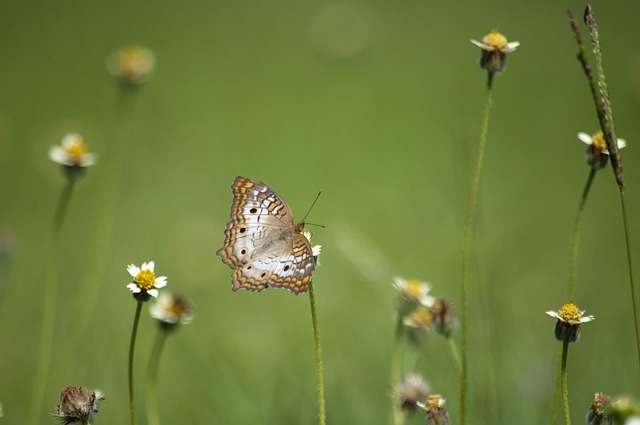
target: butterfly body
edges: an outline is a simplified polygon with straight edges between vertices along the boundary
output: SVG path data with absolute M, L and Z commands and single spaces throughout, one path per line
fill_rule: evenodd
M 241 288 L 253 291 L 262 291 L 269 286 L 289 289 L 296 294 L 306 292 L 316 265 L 311 244 L 303 233 L 304 223 L 295 224 L 292 211 L 279 195 L 263 182 L 258 183 L 244 177 L 237 177 L 232 186 L 234 198 L 231 210 L 231 218 L 225 229 L 225 243 L 217 252 L 223 262 L 233 269 L 232 280 L 232 289 L 236 291 Z

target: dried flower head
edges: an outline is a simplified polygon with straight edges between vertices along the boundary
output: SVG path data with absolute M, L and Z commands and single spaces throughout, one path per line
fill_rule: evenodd
M 118 81 L 126 85 L 137 85 L 142 84 L 150 80 L 155 66 L 155 56 L 152 51 L 144 47 L 137 45 L 129 45 L 114 53 L 107 61 L 107 69 Z
M 156 277 L 154 271 L 155 263 L 151 261 L 143 263 L 141 268 L 131 264 L 126 268 L 130 274 L 134 279 L 133 283 L 128 284 L 127 286 L 131 291 L 135 299 L 142 302 L 147 301 L 152 297 L 156 298 L 158 295 L 158 289 L 167 285 L 167 278 L 163 276 Z
M 392 284 L 399 292 L 400 296 L 396 305 L 396 310 L 400 316 L 405 317 L 415 312 L 420 306 L 430 307 L 435 303 L 435 298 L 429 294 L 431 287 L 430 283 L 420 281 L 415 279 L 406 279 L 399 277 L 394 277 Z
M 598 131 L 590 137 L 587 133 L 579 132 L 577 138 L 589 146 L 585 155 L 585 162 L 591 167 L 595 169 L 603 169 L 607 164 L 609 155 L 609 151 L 602 131 Z M 626 141 L 623 139 L 617 139 L 617 148 L 622 150 L 626 145 Z
M 612 401 L 610 396 L 602 393 L 596 393 L 588 411 L 586 419 L 587 425 L 613 425 L 614 423 L 613 417 L 611 414 L 611 405 Z
M 151 316 L 157 320 L 162 330 L 170 330 L 176 327 L 176 325 L 187 324 L 191 322 L 193 318 L 193 308 L 189 300 L 183 297 L 177 296 L 165 292 L 160 294 L 156 302 L 151 307 L 149 311 Z
M 61 391 L 60 398 L 60 402 L 57 406 L 54 415 L 61 419 L 63 424 L 81 423 L 86 424 L 91 422 L 93 415 L 98 413 L 99 402 L 105 399 L 102 393 L 98 390 L 91 390 L 83 387 L 67 386 Z
M 429 395 L 425 403 L 418 403 L 418 406 L 424 410 L 427 418 L 426 423 L 428 425 L 449 425 L 449 417 L 445 405 L 446 400 L 439 394 L 433 394 Z
M 95 164 L 97 160 L 97 156 L 92 153 L 88 153 L 86 145 L 82 136 L 77 133 L 70 133 L 64 136 L 61 146 L 52 146 L 49 151 L 49 156 L 51 160 L 63 166 L 64 171 L 68 178 L 72 178 L 80 175 L 84 168 L 88 167 Z
M 558 340 L 565 342 L 576 342 L 580 336 L 580 324 L 594 320 L 594 316 L 583 316 L 585 311 L 580 309 L 572 302 L 568 302 L 557 311 L 547 311 L 546 314 L 557 319 L 555 330 L 555 335 Z
M 427 399 L 430 391 L 428 386 L 423 379 L 421 375 L 417 374 L 407 374 L 403 381 L 399 383 L 395 389 L 395 397 L 402 410 L 409 412 L 415 411 L 419 402 L 422 402 Z
M 432 329 L 436 332 L 447 338 L 449 338 L 458 326 L 458 322 L 453 312 L 454 305 L 445 301 L 444 299 L 438 298 L 430 309 L 433 319 Z
M 486 70 L 491 73 L 499 73 L 504 71 L 506 62 L 506 55 L 516 50 L 516 48 L 521 44 L 518 42 L 508 42 L 505 36 L 495 30 L 484 36 L 481 42 L 476 40 L 471 39 L 470 42 L 482 49 L 482 53 L 480 57 L 480 64 L 481 68 Z

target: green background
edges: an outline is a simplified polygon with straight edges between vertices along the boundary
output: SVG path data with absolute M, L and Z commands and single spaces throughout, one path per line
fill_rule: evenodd
M 323 251 L 314 279 L 324 353 L 328 424 L 383 424 L 389 421 L 389 364 L 392 350 L 394 291 L 389 282 L 395 274 L 432 282 L 433 294 L 459 304 L 464 223 L 469 186 L 478 144 L 486 76 L 477 64 L 479 49 L 468 42 L 496 28 L 522 46 L 509 56 L 507 71 L 496 79 L 471 257 L 469 423 L 548 423 L 559 345 L 553 335 L 554 321 L 543 313 L 566 302 L 572 226 L 588 172 L 583 160 L 585 146 L 575 138 L 577 131 L 596 132 L 597 121 L 587 84 L 575 56 L 578 51 L 565 14 L 569 6 L 580 19 L 584 2 L 497 2 L 373 1 L 367 2 L 277 1 L 100 2 L 86 1 L 0 3 L 0 225 L 2 248 L 0 271 L 0 397 L 7 424 L 25 424 L 37 368 L 52 216 L 65 179 L 47 151 L 68 132 L 80 132 L 100 159 L 75 188 L 62 233 L 53 354 L 40 423 L 50 423 L 60 390 L 68 384 L 99 388 L 107 395 L 96 423 L 128 423 L 127 352 L 135 304 L 127 288 L 127 264 L 155 260 L 157 274 L 169 276 L 167 290 L 188 296 L 196 303 L 196 320 L 170 337 L 163 354 L 159 379 L 160 415 L 163 423 L 230 424 L 317 424 L 315 360 L 308 297 L 271 289 L 261 293 L 230 291 L 230 271 L 214 253 L 222 244 L 232 198 L 230 186 L 236 174 L 267 182 L 285 198 L 300 220 L 320 188 L 325 191 L 308 219 L 327 228 L 310 228 Z M 569 352 L 569 389 L 574 421 L 581 422 L 594 393 L 637 394 L 639 380 L 619 193 L 609 167 L 596 175 L 584 215 L 575 302 L 597 319 L 582 328 L 582 338 Z M 637 272 L 640 252 L 639 140 L 640 128 L 640 3 L 629 1 L 595 1 L 617 134 L 628 141 L 623 157 L 632 253 Z M 453 424 L 458 421 L 455 371 L 444 339 L 431 334 L 406 362 L 446 398 Z M 105 70 L 107 55 L 131 42 L 154 49 L 158 64 L 152 81 L 136 90 L 122 92 Z M 139 423 L 144 423 L 144 375 L 156 327 L 144 309 L 136 351 L 136 386 Z

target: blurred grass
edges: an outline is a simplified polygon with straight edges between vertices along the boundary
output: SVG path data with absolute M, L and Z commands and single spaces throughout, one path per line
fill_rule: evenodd
M 300 218 L 320 187 L 326 191 L 309 218 L 328 227 L 314 230 L 314 241 L 325 246 L 315 279 L 326 370 L 328 423 L 386 423 L 389 413 L 388 365 L 393 331 L 391 277 L 396 274 L 432 281 L 435 294 L 458 301 L 464 210 L 480 124 L 485 75 L 477 66 L 478 50 L 467 41 L 496 28 L 523 46 L 509 57 L 507 73 L 497 78 L 472 252 L 470 363 L 470 423 L 540 423 L 547 420 L 558 348 L 546 310 L 561 307 L 569 273 L 571 225 L 588 171 L 583 162 L 584 146 L 575 138 L 578 131 L 595 132 L 597 122 L 565 14 L 566 5 L 579 15 L 584 4 L 551 2 L 437 3 L 412 0 L 398 4 L 375 1 L 365 3 L 289 2 L 159 2 L 153 5 L 71 1 L 53 6 L 43 1 L 0 3 L 0 39 L 5 58 L 0 75 L 0 228 L 16 237 L 8 262 L 0 263 L 0 396 L 7 424 L 23 423 L 29 405 L 38 347 L 47 243 L 55 202 L 64 182 L 60 171 L 47 159 L 47 149 L 72 130 L 82 133 L 100 161 L 77 186 L 63 231 L 54 356 L 44 404 L 52 411 L 65 384 L 102 388 L 107 397 L 97 423 L 124 423 L 127 417 L 126 362 L 128 338 L 135 305 L 127 289 L 126 264 L 155 259 L 159 274 L 169 276 L 169 289 L 196 300 L 197 319 L 168 340 L 159 375 L 160 414 L 164 423 L 314 423 L 317 414 L 312 334 L 306 297 L 273 290 L 259 294 L 230 292 L 230 270 L 216 257 L 231 204 L 230 185 L 236 174 L 267 182 L 282 195 Z M 609 227 L 606 217 L 619 214 L 618 192 L 609 168 L 597 175 L 584 215 L 575 302 L 598 319 L 585 327 L 569 358 L 569 390 L 575 420 L 582 418 L 594 392 L 637 393 L 638 377 L 621 226 Z M 635 264 L 639 249 L 639 151 L 633 135 L 639 134 L 638 3 L 595 2 L 617 132 L 629 145 L 623 152 Z M 117 109 L 117 88 L 105 71 L 106 55 L 132 41 L 153 49 L 159 58 L 155 78 L 136 93 L 125 124 Z M 457 412 L 455 375 L 443 340 L 428 339 L 417 366 L 433 388 L 445 396 L 454 422 Z M 143 375 L 155 328 L 150 319 L 142 320 L 136 352 L 138 401 L 142 403 Z M 349 56 L 335 46 L 363 49 Z M 490 291 L 479 293 L 481 279 Z M 55 421 L 43 413 L 42 424 Z M 495 373 L 495 397 L 490 378 Z

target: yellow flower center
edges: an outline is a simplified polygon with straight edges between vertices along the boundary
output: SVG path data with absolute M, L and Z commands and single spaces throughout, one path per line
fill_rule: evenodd
M 578 321 L 582 318 L 582 314 L 576 305 L 570 302 L 560 307 L 562 308 L 558 311 L 558 315 L 566 322 L 571 321 Z
M 506 48 L 508 43 L 506 38 L 500 33 L 496 31 L 492 31 L 492 32 L 488 34 L 483 38 L 482 42 L 486 45 L 492 47 L 496 50 L 502 50 Z
M 86 146 L 82 141 L 75 141 L 67 147 L 67 153 L 75 157 L 81 157 L 86 154 L 87 151 Z
M 437 411 L 444 405 L 445 401 L 441 395 L 437 394 L 431 394 L 428 398 L 426 403 L 426 407 L 431 411 Z
M 167 306 L 167 312 L 174 315 L 179 317 L 185 314 L 188 308 L 187 304 L 181 299 L 176 299 Z
M 591 144 L 596 148 L 602 152 L 608 152 L 607 144 L 602 131 L 598 131 L 598 132 L 592 135 L 592 140 Z
M 405 286 L 404 293 L 405 297 L 412 300 L 419 300 L 422 296 L 424 292 L 422 283 L 420 281 L 413 279 L 407 281 L 406 288 Z
M 420 329 L 426 329 L 430 327 L 433 320 L 433 315 L 427 307 L 420 306 L 417 310 L 408 317 L 405 322 L 409 326 Z
M 155 284 L 155 275 L 153 271 L 147 270 L 141 270 L 137 275 L 134 280 L 137 286 L 144 290 L 148 290 L 153 288 Z

